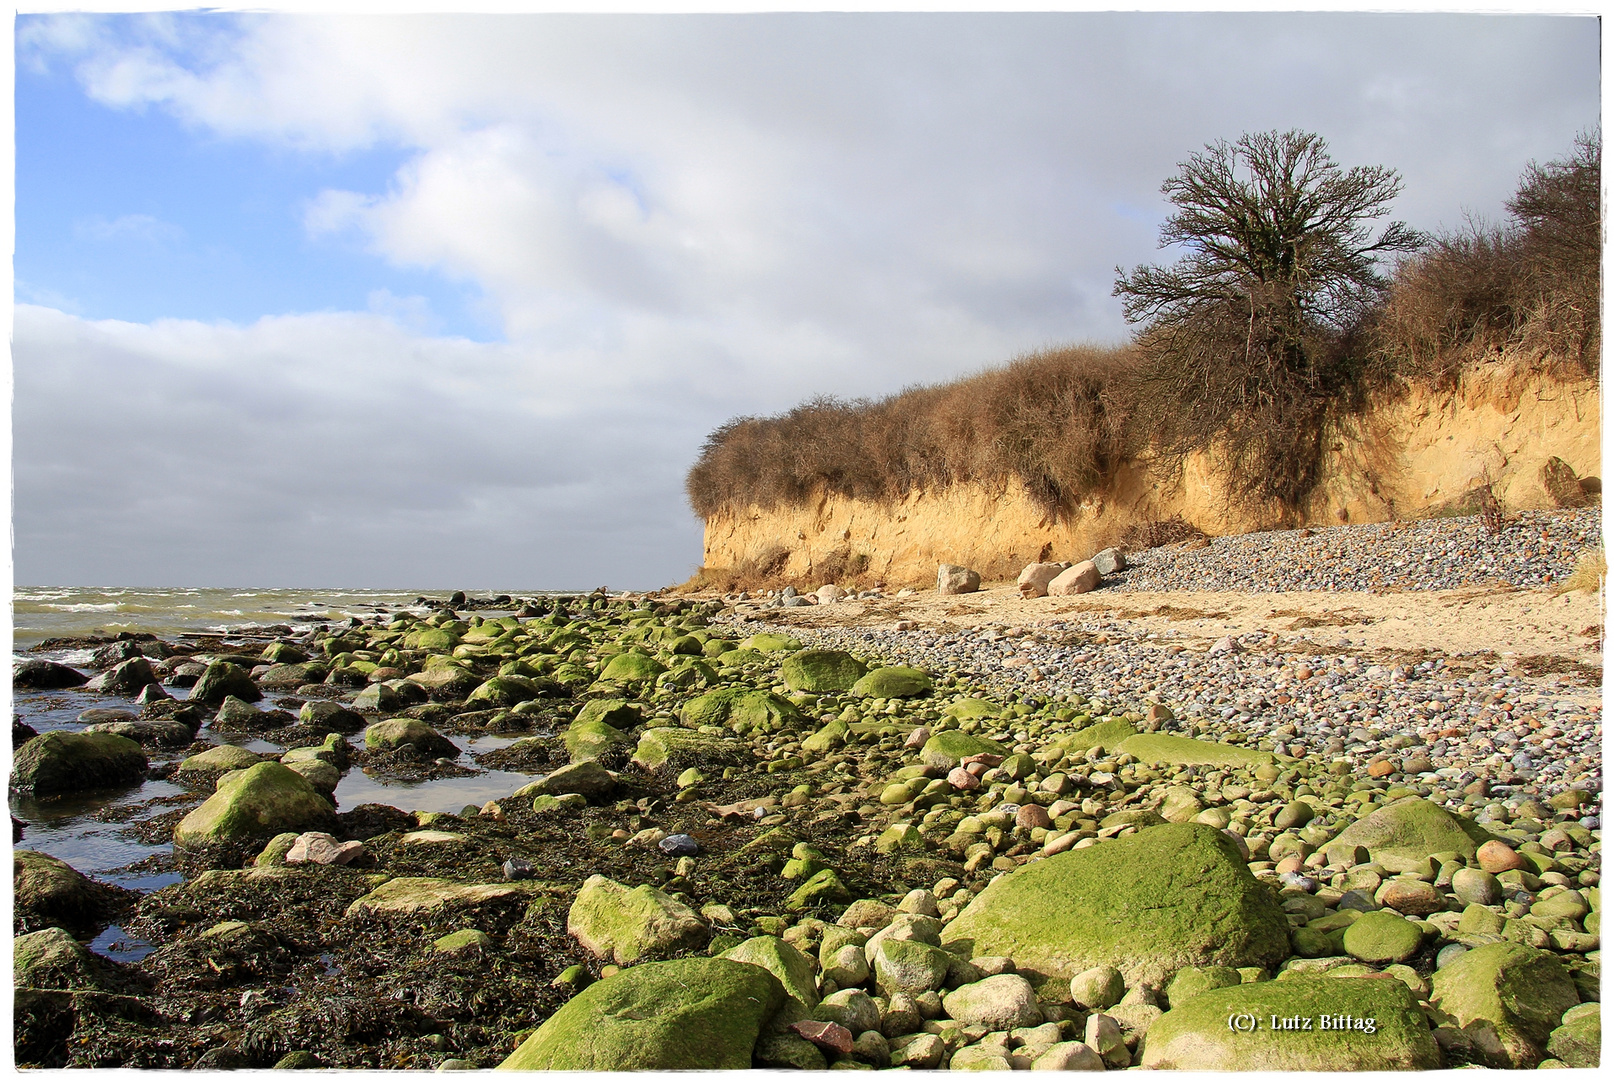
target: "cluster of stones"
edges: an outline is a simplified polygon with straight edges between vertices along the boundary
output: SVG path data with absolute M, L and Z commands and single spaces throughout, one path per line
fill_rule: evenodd
M 249 709 L 282 668 L 309 700 L 288 725 L 340 727 L 275 761 L 223 746 L 188 758 L 178 772 L 219 773 L 213 794 L 176 827 L 176 844 L 267 841 L 251 870 L 214 873 L 284 875 L 362 855 L 339 838 L 327 782 L 346 765 L 344 729 L 364 727 L 367 752 L 432 759 L 455 750 L 427 719 L 496 729 L 562 718 L 565 731 L 533 741 L 565 764 L 482 812 L 496 818 L 518 801 L 557 819 L 609 802 L 628 770 L 675 779 L 678 802 L 706 802 L 716 823 L 766 823 L 742 850 L 794 885 L 779 914 L 741 916 L 721 902 L 685 903 L 702 874 L 703 845 L 687 834 L 590 826 L 588 838 L 676 860 L 657 886 L 593 877 L 572 895 L 566 929 L 604 968 L 562 973 L 577 995 L 515 1047 L 507 1068 L 657 1069 L 796 1066 L 1087 1069 L 1127 1067 L 1343 1069 L 1596 1062 L 1600 835 L 1593 792 L 1571 788 L 1551 800 L 1475 798 L 1478 814 L 1454 814 L 1406 784 L 1367 774 L 1364 762 L 1303 757 L 1170 733 L 1171 709 L 1119 714 L 1085 701 L 1001 702 L 971 678 L 804 644 L 781 632 L 737 635 L 699 610 L 596 602 L 585 611 L 463 621 L 448 613 L 322 631 L 269 646 L 258 665 L 222 658 L 201 666 L 188 704 L 148 701 L 143 709 L 196 719 L 199 704 Z M 498 881 L 378 875 L 349 911 L 353 918 L 477 906 L 541 890 L 544 867 L 506 863 Z M 835 864 L 844 855 L 802 842 L 791 824 L 847 827 L 850 845 L 898 860 L 943 862 L 956 870 L 888 895 L 858 897 Z M 52 986 L 66 946 L 55 938 L 18 944 L 19 966 L 19 985 Z M 1347 1018 L 1308 1033 L 1233 1030 L 1228 1016 Z M 33 787 L 73 766 L 54 751 L 19 755 L 13 785 Z M 724 780 L 776 776 L 772 796 L 719 806 Z M 399 845 L 449 845 L 463 838 L 420 814 Z M 444 953 L 497 947 L 485 930 L 470 925 L 431 944 Z M 411 685 L 433 701 L 404 706 Z

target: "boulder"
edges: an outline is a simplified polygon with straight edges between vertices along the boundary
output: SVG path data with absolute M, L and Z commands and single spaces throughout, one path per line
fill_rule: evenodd
M 904 698 L 915 697 L 931 692 L 932 682 L 930 676 L 922 670 L 907 666 L 892 666 L 874 669 L 856 681 L 851 690 L 852 694 L 859 697 L 880 698 Z
M 1228 744 L 1167 734 L 1134 734 L 1119 742 L 1117 749 L 1119 753 L 1129 754 L 1148 764 L 1201 765 L 1253 768 L 1273 762 L 1273 755 Z
M 138 656 L 123 661 L 108 671 L 84 684 L 85 689 L 132 696 L 138 693 L 146 686 L 158 684 L 159 680 L 152 668 L 148 659 L 143 656 Z
M 16 848 L 14 852 L 14 918 L 19 925 L 29 928 L 55 926 L 76 930 L 87 929 L 105 920 L 130 894 L 119 888 L 93 881 L 62 860 L 40 852 Z
M 189 700 L 211 706 L 221 705 L 225 698 L 232 696 L 247 702 L 255 702 L 262 698 L 262 692 L 252 679 L 248 671 L 239 665 L 225 661 L 214 661 L 209 664 L 200 678 L 192 688 Z
M 273 665 L 259 675 L 256 680 L 260 689 L 283 691 L 291 691 L 302 685 L 322 682 L 329 674 L 329 669 L 322 663 L 283 663 Z
M 1165 1013 L 1150 1026 L 1142 1042 L 1138 1061 L 1142 1068 L 1205 1071 L 1326 1071 L 1331 1072 L 1434 1069 L 1441 1067 L 1441 1057 L 1431 1031 L 1411 991 L 1398 979 L 1301 976 L 1206 991 Z
M 1027 599 L 1047 596 L 1049 584 L 1072 565 L 1067 562 L 1041 562 L 1029 564 L 1023 568 L 1017 580 L 1017 585 L 1021 596 Z
M 931 736 L 921 749 L 920 756 L 925 765 L 940 769 L 953 769 L 964 759 L 982 754 L 991 754 L 1001 758 L 1007 755 L 1007 749 L 993 740 L 956 730 L 946 730 Z
M 732 747 L 721 738 L 703 733 L 675 728 L 652 728 L 642 733 L 631 761 L 649 770 L 671 769 L 676 772 L 688 767 L 705 767 L 732 754 Z
M 1475 857 L 1478 847 L 1491 839 L 1491 835 L 1474 822 L 1453 814 L 1429 800 L 1416 796 L 1408 796 L 1391 803 L 1349 825 L 1323 849 L 1326 853 L 1338 849 L 1350 851 L 1359 846 L 1367 849 L 1374 860 L 1394 874 L 1420 868 L 1435 853 L 1455 852 L 1471 860 Z
M 194 731 L 184 724 L 173 721 L 151 720 L 135 720 L 90 724 L 83 729 L 84 734 L 103 733 L 116 735 L 146 746 L 184 746 L 193 741 Z
M 616 790 L 617 779 L 611 772 L 593 761 L 580 761 L 556 770 L 537 782 L 522 789 L 525 794 L 530 788 L 532 794 L 558 796 L 569 794 L 578 794 L 593 802 L 607 798 Z
M 1477 1020 L 1489 1021 L 1501 1041 L 1503 1053 L 1512 1068 L 1532 1068 L 1542 1059 L 1544 1046 L 1565 1013 L 1579 1003 L 1579 996 L 1569 972 L 1553 954 L 1520 943 L 1505 941 L 1470 949 L 1432 974 L 1430 1002 L 1465 1026 Z
M 1129 720 L 1118 717 L 1113 719 L 1092 724 L 1060 739 L 1058 745 L 1065 750 L 1067 755 L 1080 757 L 1096 745 L 1108 753 L 1115 753 L 1122 743 L 1139 733 Z
M 239 840 L 257 836 L 270 837 L 281 832 L 329 831 L 336 824 L 334 807 L 303 776 L 277 761 L 263 761 L 248 768 L 230 772 L 219 778 L 219 789 L 175 827 L 175 843 L 182 846 Z
M 13 689 L 61 689 L 84 685 L 90 677 L 69 666 L 52 661 L 39 659 L 27 659 L 14 664 Z
M 583 707 L 576 716 L 574 723 L 599 722 L 624 731 L 638 726 L 644 721 L 639 708 L 620 697 L 590 699 Z
M 259 659 L 273 665 L 285 665 L 302 663 L 310 659 L 309 655 L 303 650 L 297 646 L 284 641 L 276 641 L 267 645 L 260 655 Z
M 999 974 L 961 986 L 949 993 L 942 1003 L 947 1016 L 967 1024 L 979 1024 L 994 1030 L 1007 1030 L 1038 1025 L 1044 1018 L 1035 991 L 1025 978 L 1016 974 Z
M 786 993 L 772 973 L 757 965 L 718 958 L 691 958 L 638 965 L 593 984 L 562 1006 L 497 1067 L 506 1070 L 556 1070 L 602 1072 L 750 1069 L 759 1036 L 785 999 Z
M 649 655 L 632 651 L 619 654 L 611 659 L 600 673 L 600 680 L 608 682 L 629 683 L 652 681 L 667 670 L 665 666 Z
M 706 924 L 688 907 L 652 885 L 643 885 L 631 889 L 599 874 L 591 876 L 580 888 L 568 915 L 567 931 L 594 955 L 625 965 L 648 955 L 701 947 L 710 935 Z
M 138 743 L 121 736 L 105 733 L 78 733 L 50 731 L 29 740 L 16 749 L 10 785 L 21 794 L 44 797 L 136 783 L 145 779 L 148 759 Z
M 364 730 L 365 746 L 368 751 L 395 751 L 408 747 L 420 755 L 430 759 L 442 757 L 455 758 L 459 756 L 459 748 L 448 739 L 420 720 L 397 718 L 372 724 Z
M 539 687 L 529 679 L 514 675 L 498 675 L 480 684 L 467 698 L 467 702 L 485 702 L 498 707 L 507 707 L 544 696 Z
M 285 851 L 281 861 L 288 865 L 307 863 L 323 865 L 346 865 L 365 851 L 364 845 L 358 841 L 337 841 L 331 834 L 324 832 L 306 832 L 297 836 Z
M 368 683 L 352 700 L 353 709 L 360 712 L 371 712 L 390 713 L 398 711 L 406 707 L 404 700 L 397 690 L 385 682 Z M 434 756 L 452 756 L 444 754 Z
M 917 940 L 886 938 L 873 946 L 870 964 L 878 986 L 887 997 L 898 992 L 915 995 L 937 990 L 943 985 L 955 958 L 945 950 Z
M 1596 1069 L 1600 1064 L 1600 1005 L 1594 1001 L 1570 1009 L 1563 1017 L 1561 1025 L 1550 1033 L 1546 1048 L 1548 1054 L 1571 1068 Z
M 981 580 L 979 573 L 965 567 L 945 563 L 938 566 L 937 589 L 940 595 L 956 595 L 979 591 Z
M 625 747 L 633 742 L 632 738 L 617 728 L 602 721 L 577 719 L 569 725 L 563 736 L 563 743 L 573 763 L 594 762 L 619 747 Z
M 749 636 L 739 647 L 744 650 L 751 650 L 762 653 L 773 652 L 793 652 L 803 648 L 802 641 L 780 633 L 762 632 Z
M 1343 947 L 1350 956 L 1371 963 L 1402 963 L 1414 956 L 1422 946 L 1422 934 L 1418 926 L 1393 911 L 1380 910 L 1365 913 L 1346 928 L 1343 935 Z
M 328 796 L 333 795 L 341 779 L 341 772 L 329 762 L 315 758 L 298 758 L 290 761 L 281 761 L 284 765 L 305 778 L 320 794 Z
M 226 744 L 218 746 L 186 758 L 178 764 L 177 772 L 199 774 L 248 768 L 265 760 L 262 756 L 238 746 Z
M 453 908 L 472 908 L 489 903 L 533 894 L 533 886 L 526 882 L 474 884 L 434 878 L 401 877 L 391 879 L 351 903 L 345 911 L 346 917 L 409 917 L 434 914 Z
M 50 927 L 14 938 L 14 986 L 18 989 L 95 989 L 105 981 L 104 976 L 112 966 L 92 954 L 61 927 Z
M 454 700 L 463 698 L 481 684 L 476 677 L 462 667 L 455 665 L 445 665 L 409 674 L 404 678 L 427 692 L 429 696 L 443 700 Z
M 1119 969 L 1128 982 L 1158 985 L 1182 967 L 1211 965 L 1272 967 L 1289 955 L 1288 922 L 1273 893 L 1253 877 L 1230 838 L 1213 827 L 1195 824 L 1162 824 L 1092 847 L 1051 856 L 994 879 L 942 932 L 943 943 L 969 944 L 976 955 L 1010 956 L 1018 968 L 1066 979 L 1104 964 Z
M 1101 576 L 1108 576 L 1126 570 L 1129 566 L 1125 552 L 1118 548 L 1111 547 L 1102 550 L 1094 555 L 1091 561 Z
M 817 1006 L 819 1001 L 813 966 L 810 960 L 794 947 L 777 937 L 766 935 L 749 939 L 721 954 L 723 958 L 759 966 L 767 970 L 777 978 L 788 995 L 810 1010 Z
M 829 649 L 806 649 L 786 657 L 780 666 L 786 686 L 793 690 L 815 693 L 840 693 L 850 690 L 867 672 L 867 666 L 848 653 Z
M 308 701 L 299 710 L 297 722 L 315 731 L 326 731 L 344 733 L 353 733 L 363 730 L 366 725 L 365 719 L 355 712 L 333 701 Z
M 1100 583 L 1100 573 L 1092 561 L 1088 560 L 1071 565 L 1048 583 L 1048 596 L 1062 596 L 1077 595 L 1093 591 Z

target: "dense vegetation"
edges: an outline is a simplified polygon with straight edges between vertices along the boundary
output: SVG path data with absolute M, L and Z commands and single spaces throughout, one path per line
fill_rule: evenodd
M 1451 383 L 1468 367 L 1504 355 L 1564 374 L 1596 374 L 1600 345 L 1600 140 L 1586 135 L 1562 159 L 1526 168 L 1501 226 L 1471 220 L 1459 228 L 1421 237 L 1395 222 L 1376 234 L 1368 228 L 1400 187 L 1395 173 L 1380 168 L 1340 170 L 1317 137 L 1295 132 L 1252 136 L 1193 155 L 1162 188 L 1178 208 L 1162 238 L 1188 252 L 1176 266 L 1120 272 L 1116 289 L 1137 329 L 1132 342 L 1120 347 L 1068 347 L 1022 356 L 1003 368 L 943 385 L 915 387 L 876 402 L 818 397 L 778 417 L 733 419 L 710 435 L 686 483 L 692 507 L 706 519 L 724 510 L 803 504 L 818 492 L 878 501 L 967 481 L 996 486 L 1018 480 L 1051 512 L 1062 513 L 1106 484 L 1119 460 L 1146 450 L 1167 464 L 1219 442 L 1234 490 L 1297 504 L 1314 485 L 1329 424 L 1362 404 L 1366 392 L 1420 380 Z M 1399 253 L 1385 276 L 1376 257 Z

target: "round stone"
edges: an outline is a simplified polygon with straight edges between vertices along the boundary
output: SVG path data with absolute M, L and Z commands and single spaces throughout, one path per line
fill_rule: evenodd
M 1404 962 L 1416 954 L 1422 942 L 1423 935 L 1418 926 L 1394 912 L 1382 910 L 1365 914 L 1344 931 L 1343 942 L 1346 952 L 1357 959 L 1372 963 L 1386 962 L 1395 963 Z
M 1446 909 L 1445 899 L 1441 892 L 1429 883 L 1413 878 L 1396 878 L 1387 883 L 1377 898 L 1386 906 L 1407 915 L 1426 915 Z
M 1452 877 L 1451 886 L 1454 895 L 1465 904 L 1473 903 L 1488 906 L 1501 902 L 1501 887 L 1494 874 L 1485 870 L 1466 868 L 1456 872 Z
M 1531 870 L 1530 863 L 1505 843 L 1496 840 L 1492 840 L 1480 846 L 1476 853 L 1476 857 L 1482 869 L 1493 874 L 1499 874 L 1511 870 Z

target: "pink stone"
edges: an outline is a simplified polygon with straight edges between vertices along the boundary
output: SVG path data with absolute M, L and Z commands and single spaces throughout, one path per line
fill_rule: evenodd
M 849 1029 L 835 1022 L 808 1021 L 797 1021 L 788 1028 L 816 1046 L 834 1051 L 841 1054 L 850 1054 L 853 1044 L 853 1036 Z
M 981 782 L 979 778 L 964 768 L 955 768 L 948 775 L 947 782 L 956 789 L 962 791 L 974 790 L 980 786 Z
M 1047 810 L 1039 804 L 1029 803 L 1020 807 L 1016 814 L 1016 825 L 1027 829 L 1042 828 L 1050 828 L 1052 821 Z

